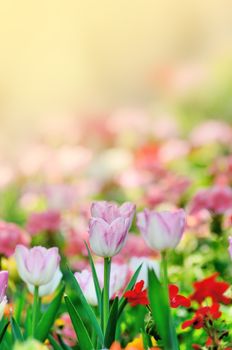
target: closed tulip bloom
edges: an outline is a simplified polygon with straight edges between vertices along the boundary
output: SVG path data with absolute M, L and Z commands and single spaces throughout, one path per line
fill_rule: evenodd
M 143 236 L 145 241 L 149 247 L 155 250 L 163 251 L 169 248 L 175 248 L 180 241 L 184 232 L 185 225 L 186 221 L 186 216 L 184 210 L 180 209 L 174 212 L 166 211 L 159 212 L 146 209 L 137 215 L 137 224 Z
M 92 203 L 91 212 L 92 216 L 90 220 L 89 229 L 89 239 L 91 248 L 95 254 L 99 256 L 106 257 L 111 257 L 119 253 L 125 243 L 127 236 L 129 230 L 132 222 L 135 211 L 135 205 L 131 203 L 125 203 L 121 206 L 117 206 L 116 204 L 103 201 Z
M 5 307 L 7 303 L 6 290 L 8 286 L 8 271 L 0 271 L 0 320 L 2 319 L 4 312 Z
M 111 300 L 116 294 L 118 294 L 124 288 L 127 281 L 128 269 L 127 265 L 123 264 L 112 263 L 111 267 L 110 284 L 109 296 Z M 80 272 L 77 272 L 74 274 L 89 304 L 96 306 L 97 304 L 97 297 L 94 285 L 94 283 L 91 271 L 89 269 L 85 269 Z M 100 263 L 96 263 L 95 266 L 100 286 L 102 289 L 104 285 L 104 265 Z
M 15 258 L 17 265 L 18 272 L 23 281 L 34 286 L 39 286 L 47 285 L 53 279 L 59 265 L 60 259 L 59 253 L 57 247 L 47 249 L 43 247 L 39 246 L 34 247 L 29 249 L 22 245 L 17 245 L 15 252 Z
M 44 285 L 41 285 L 39 288 L 39 296 L 41 297 L 49 295 L 53 293 L 57 288 L 62 278 L 62 274 L 60 270 L 59 265 L 54 275 L 50 282 Z M 34 294 L 34 289 L 35 289 L 34 285 L 27 283 L 27 286 L 31 294 Z

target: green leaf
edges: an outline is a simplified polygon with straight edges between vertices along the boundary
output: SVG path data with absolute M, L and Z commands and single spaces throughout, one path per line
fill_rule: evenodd
M 63 294 L 64 294 L 65 287 L 63 284 L 62 286 L 53 300 L 50 304 L 48 308 L 42 316 L 36 328 L 35 337 L 38 340 L 42 342 L 46 339 L 51 328 L 56 318 L 56 315 L 58 311 L 62 301 Z
M 96 293 L 98 302 L 99 310 L 101 313 L 101 290 L 98 278 L 95 267 L 91 253 L 88 246 L 86 242 L 85 243 L 88 252 L 88 256 L 91 267 L 93 279 Z
M 122 294 L 122 296 L 120 300 L 119 305 L 118 317 L 120 316 L 123 310 L 127 303 L 127 301 L 124 297 L 124 295 L 126 292 L 127 291 L 133 289 L 134 286 L 137 280 L 139 274 L 142 267 L 142 263 L 137 269 L 133 275 L 131 279 L 124 290 Z
M 157 326 L 158 333 L 161 337 L 165 350 L 174 350 L 178 349 L 178 343 L 177 345 L 173 338 L 173 333 L 171 321 L 170 309 L 168 304 L 166 300 L 165 293 L 161 284 L 154 271 L 150 269 L 148 271 L 148 296 L 152 312 L 152 315 Z
M 32 314 L 32 309 L 30 308 L 27 309 L 26 318 L 24 324 L 24 329 L 25 327 L 24 334 L 24 338 L 26 339 L 30 336 L 31 330 Z
M 9 325 L 11 323 L 8 321 L 6 322 L 5 323 L 1 330 L 0 337 L 0 345 L 2 341 Z
M 104 344 L 106 348 L 109 348 L 112 344 L 115 339 L 116 328 L 117 324 L 118 316 L 118 297 L 115 298 L 110 310 L 110 313 L 107 325 L 104 341 Z
M 152 346 L 152 343 L 149 335 L 142 329 L 141 328 L 141 332 L 143 341 L 143 345 L 145 350 L 149 350 Z
M 74 288 L 78 298 L 83 307 L 83 311 L 80 307 L 79 312 L 81 319 L 83 319 L 87 316 L 95 331 L 99 339 L 101 344 L 103 344 L 104 340 L 103 334 L 100 326 L 98 322 L 94 312 L 90 305 L 88 303 L 84 295 L 80 286 L 72 272 L 69 270 L 68 269 L 68 274 L 70 278 L 73 283 Z
M 68 296 L 65 296 L 65 301 L 67 308 L 69 314 L 75 331 L 78 338 L 78 343 L 80 347 L 81 350 L 92 350 L 95 348 L 94 347 L 90 339 L 89 335 L 85 326 L 79 314 L 72 303 Z
M 56 341 L 53 336 L 49 334 L 48 337 L 48 339 L 54 350 L 63 350 L 63 349 Z
M 17 341 L 15 340 L 22 342 L 24 340 L 19 326 L 18 324 L 12 316 L 10 322 L 11 324 L 12 332 L 14 340 Z

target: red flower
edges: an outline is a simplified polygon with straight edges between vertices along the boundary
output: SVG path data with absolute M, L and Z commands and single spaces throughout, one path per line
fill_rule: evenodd
M 132 307 L 138 305 L 147 305 L 149 302 L 147 296 L 147 291 L 145 290 L 143 290 L 144 285 L 144 281 L 142 280 L 138 282 L 137 282 L 134 287 L 133 290 L 127 291 L 124 295 L 124 296 L 130 304 Z
M 170 304 L 172 308 L 176 308 L 179 306 L 188 307 L 186 308 L 190 307 L 191 303 L 190 299 L 187 298 L 179 294 L 178 295 L 179 288 L 175 285 L 171 284 L 170 286 L 169 284 L 169 294 Z
M 192 344 L 192 348 L 195 350 L 201 350 L 202 348 L 200 345 L 196 344 Z
M 229 283 L 216 281 L 216 277 L 218 276 L 218 273 L 216 273 L 211 276 L 200 281 L 194 283 L 194 287 L 195 291 L 191 296 L 191 300 L 195 300 L 200 304 L 208 297 L 212 298 L 213 303 L 222 303 L 227 304 L 231 303 L 231 299 L 223 295 L 230 285 L 228 284 Z
M 221 316 L 221 312 L 219 310 L 220 305 L 218 304 L 214 304 L 210 307 L 206 306 L 207 307 L 200 307 L 196 312 L 193 318 L 190 320 L 185 321 L 182 325 L 182 329 L 184 329 L 190 326 L 193 326 L 193 328 L 198 329 L 203 328 L 205 323 L 205 321 L 210 320 L 217 319 Z

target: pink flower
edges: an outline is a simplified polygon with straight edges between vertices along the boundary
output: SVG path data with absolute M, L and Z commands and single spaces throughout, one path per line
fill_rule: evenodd
M 128 273 L 128 268 L 126 264 L 121 264 L 113 263 L 111 264 L 110 283 L 110 300 L 124 288 L 127 281 Z M 92 305 L 97 305 L 97 298 L 94 285 L 92 274 L 89 269 L 85 269 L 80 272 L 77 272 L 74 274 L 88 302 Z M 103 288 L 104 282 L 104 264 L 100 263 L 96 263 L 95 266 L 100 286 L 100 288 Z
M 206 209 L 216 214 L 222 214 L 231 209 L 232 209 L 232 190 L 230 187 L 226 186 L 214 186 L 214 187 L 207 189 L 199 191 L 192 200 L 192 202 L 190 205 L 190 212 L 191 214 L 195 214 L 202 210 Z
M 156 255 L 146 244 L 141 236 L 142 235 L 138 235 L 130 233 L 129 233 L 127 237 L 127 240 L 124 246 L 119 254 L 114 258 L 118 261 L 124 261 L 124 262 L 128 261 L 133 257 L 141 257 L 148 256 L 146 257 L 156 256 Z
M 57 247 L 47 249 L 43 247 L 39 246 L 34 247 L 29 249 L 22 245 L 17 245 L 15 252 L 15 258 L 17 265 L 18 272 L 23 281 L 29 285 L 36 286 L 44 286 L 50 283 L 57 274 L 57 270 L 59 269 L 60 256 Z
M 11 256 L 14 253 L 16 245 L 19 244 L 28 245 L 30 240 L 28 235 L 19 227 L 15 224 L 2 221 L 0 221 L 0 254 L 4 255 L 7 257 Z
M 91 248 L 95 254 L 99 256 L 106 257 L 111 257 L 119 253 L 125 243 L 127 235 L 131 225 L 133 218 L 135 210 L 135 205 L 131 203 L 125 203 L 120 207 L 113 203 L 103 201 L 93 203 L 91 207 L 91 216 L 89 227 L 89 240 Z
M 59 212 L 53 211 L 45 211 L 47 212 L 37 213 L 32 213 L 28 220 L 27 226 L 27 230 L 30 234 L 34 235 L 38 233 L 46 231 L 47 232 L 55 232 L 59 230 L 61 222 L 61 217 Z
M 2 319 L 5 307 L 5 306 L 7 303 L 6 290 L 8 286 L 8 271 L 0 271 L 0 320 Z
M 193 145 L 198 146 L 202 146 L 213 143 L 228 144 L 230 144 L 232 140 L 232 130 L 230 125 L 218 120 L 209 120 L 201 124 L 194 129 L 193 130 L 190 136 L 191 142 L 192 140 Z
M 56 320 L 55 325 L 57 327 L 56 332 L 57 333 L 61 335 L 65 343 L 66 344 L 71 347 L 75 346 L 77 340 L 76 339 L 76 334 L 73 328 L 72 323 L 70 317 L 68 313 L 63 313 L 60 318 Z M 56 337 L 56 334 L 53 335 Z
M 146 209 L 137 215 L 137 224 L 148 246 L 154 250 L 163 251 L 169 248 L 175 248 L 180 241 L 183 235 L 186 222 L 186 216 L 183 208 L 173 212 L 167 211 L 159 212 Z
M 230 236 L 229 239 L 229 252 L 232 259 L 232 236 Z

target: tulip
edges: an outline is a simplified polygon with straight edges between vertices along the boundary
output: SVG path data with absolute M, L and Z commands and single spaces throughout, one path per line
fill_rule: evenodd
M 142 280 L 144 281 L 144 287 L 146 288 L 148 284 L 148 270 L 150 269 L 154 270 L 154 271 L 159 278 L 160 274 L 160 265 L 158 261 L 147 257 L 132 257 L 129 262 L 129 267 L 133 275 L 137 269 L 138 269 L 140 265 L 142 265 L 141 269 L 137 278 L 136 282 L 138 282 Z
M 127 236 L 129 230 L 132 222 L 135 211 L 135 206 L 131 203 L 125 203 L 119 207 L 116 204 L 103 201 L 92 203 L 91 210 L 91 216 L 89 227 L 89 239 L 91 248 L 95 254 L 99 256 L 106 257 L 111 257 L 119 253 L 125 243 Z
M 2 319 L 4 312 L 5 307 L 7 303 L 6 290 L 8 286 L 8 271 L 0 271 L 0 320 Z
M 52 294 L 55 291 L 59 284 L 62 278 L 62 274 L 59 267 L 58 266 L 53 277 L 49 283 L 40 286 L 38 292 L 39 296 L 41 297 Z M 35 294 L 34 293 L 35 288 L 34 285 L 27 283 L 27 286 L 31 294 Z
M 17 265 L 18 272 L 23 281 L 28 284 L 37 287 L 44 286 L 51 282 L 53 279 L 59 266 L 60 258 L 57 247 L 47 249 L 43 247 L 39 246 L 34 247 L 29 249 L 22 245 L 17 245 L 15 252 L 15 258 Z
M 127 279 L 128 270 L 127 265 L 123 264 L 112 263 L 111 268 L 110 282 L 109 293 L 109 298 L 112 299 L 116 293 L 117 295 L 121 289 L 125 286 Z M 81 272 L 77 272 L 74 274 L 89 304 L 96 306 L 97 304 L 97 297 L 94 285 L 92 274 L 88 269 L 85 269 Z M 96 263 L 95 266 L 99 282 L 101 289 L 104 285 L 104 265 L 101 263 Z
M 230 236 L 229 239 L 229 252 L 232 260 L 232 236 Z
M 174 212 L 164 211 L 160 212 L 153 211 L 146 209 L 137 215 L 137 224 L 143 236 L 145 241 L 150 248 L 157 250 L 162 252 L 169 248 L 175 248 L 181 240 L 185 228 L 186 216 L 184 210 L 180 209 Z

